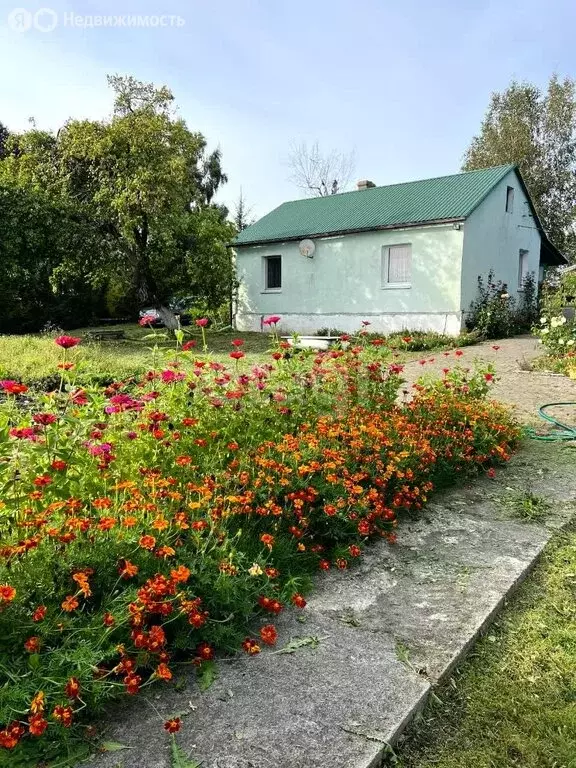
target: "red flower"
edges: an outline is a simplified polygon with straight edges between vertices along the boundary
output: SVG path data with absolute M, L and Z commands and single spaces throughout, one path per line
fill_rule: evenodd
M 214 650 L 210 644 L 205 642 L 199 644 L 196 650 L 197 657 L 203 660 L 208 661 L 214 659 Z
M 25 641 L 24 646 L 25 650 L 30 653 L 37 653 L 40 649 L 41 643 L 40 638 L 36 636 L 32 636 Z
M 31 735 L 36 736 L 41 736 L 47 728 L 48 724 L 47 720 L 44 719 L 43 715 L 39 713 L 29 716 L 29 731 Z
M 53 460 L 51 464 L 51 468 L 56 471 L 62 471 L 66 470 L 68 465 L 65 461 L 56 459 L 54 460 Z
M 490 468 L 487 472 L 487 477 L 491 478 L 492 479 L 496 476 L 496 472 L 494 468 Z
M 182 351 L 189 351 L 197 346 L 197 342 L 193 340 L 189 340 L 191 341 L 187 341 L 182 347 Z
M 115 622 L 115 618 L 114 617 L 110 612 L 106 612 L 103 617 L 103 625 L 107 627 L 111 627 L 114 626 Z
M 124 684 L 126 688 L 126 692 L 131 695 L 138 693 L 139 689 L 142 679 L 140 676 L 133 673 L 128 673 L 124 678 Z
M 236 339 L 231 342 L 233 346 L 238 347 L 240 347 L 244 345 L 244 340 L 240 339 Z
M 326 560 L 322 559 L 324 560 L 320 560 L 318 565 L 321 570 L 326 570 L 326 571 L 330 569 L 330 563 Z
M 33 415 L 32 420 L 37 424 L 45 426 L 51 424 L 55 423 L 57 420 L 57 416 L 53 414 L 49 413 L 37 413 Z
M 55 338 L 55 344 L 59 346 L 64 349 L 68 349 L 73 347 L 79 344 L 81 340 L 79 337 L 75 337 L 67 335 L 62 335 Z
M 353 557 L 359 557 L 361 553 L 361 549 L 356 545 L 351 545 L 348 550 L 350 555 Z
M 264 643 L 271 646 L 275 645 L 278 637 L 277 629 L 271 624 L 263 626 L 260 630 L 260 637 Z
M 164 728 L 167 732 L 171 734 L 175 733 L 179 731 L 181 727 L 181 721 L 179 717 L 174 717 L 164 723 Z
M 152 325 L 157 320 L 157 316 L 155 314 L 149 313 L 144 315 L 139 319 L 139 325 L 143 327 L 147 325 Z
M 463 352 L 460 350 L 456 350 L 454 354 L 455 354 L 455 356 L 459 357 L 463 355 Z
M 489 382 L 493 381 L 494 377 L 494 375 L 490 373 L 486 373 L 485 375 L 484 373 L 484 377 L 487 382 Z
M 246 638 L 242 643 L 242 647 L 248 655 L 255 655 L 260 653 L 261 649 L 257 642 L 250 638 Z
M 0 386 L 3 390 L 9 394 L 17 395 L 25 392 L 29 389 L 25 385 L 12 380 L 0 380 Z
M 236 360 L 239 360 L 245 357 L 245 353 L 240 350 L 235 350 L 229 354 L 229 357 Z
M 43 605 L 39 605 L 35 610 L 33 614 L 32 618 L 34 622 L 38 622 L 43 621 L 47 612 L 47 608 Z
M 498 345 L 493 345 L 492 348 L 493 350 L 498 351 L 500 348 L 500 346 Z
M 362 321 L 362 326 L 366 327 L 370 325 L 371 325 L 370 321 L 364 321 L 366 320 Z
M 73 717 L 73 712 L 70 706 L 57 705 L 52 712 L 52 716 L 58 721 L 65 727 L 67 728 L 71 726 Z
M 195 326 L 201 327 L 203 328 L 207 326 L 209 322 L 209 318 L 201 318 L 196 320 L 195 324 L 197 325 Z
M 265 325 L 275 325 L 281 320 L 281 316 L 270 316 L 262 321 L 264 326 Z
M 291 601 L 296 607 L 301 608 L 303 609 L 306 605 L 307 603 L 304 597 L 300 594 L 296 593 L 292 596 Z

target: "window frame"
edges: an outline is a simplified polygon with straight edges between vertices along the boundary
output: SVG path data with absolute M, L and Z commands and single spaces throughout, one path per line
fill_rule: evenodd
M 381 289 L 385 290 L 404 289 L 410 289 L 412 286 L 413 264 L 413 251 L 411 242 L 403 242 L 401 243 L 393 243 L 389 245 L 383 245 L 381 252 Z M 409 247 L 410 251 L 410 280 L 407 282 L 392 282 L 389 280 L 390 254 L 391 249 L 400 247 Z
M 511 214 L 513 213 L 515 192 L 514 187 L 508 185 L 506 189 L 506 195 L 505 212 Z
M 281 254 L 270 254 L 262 256 L 262 260 L 263 282 L 262 280 L 263 288 L 262 293 L 278 293 L 282 292 L 283 279 L 282 266 L 283 259 Z M 279 287 L 269 287 L 268 283 L 269 273 L 269 259 L 279 259 L 280 267 L 280 283 Z
M 523 292 L 524 288 L 523 287 L 524 281 L 529 273 L 527 267 L 524 273 L 523 269 L 523 258 L 526 257 L 526 267 L 528 264 L 529 250 L 527 249 L 520 248 L 518 254 L 518 292 Z

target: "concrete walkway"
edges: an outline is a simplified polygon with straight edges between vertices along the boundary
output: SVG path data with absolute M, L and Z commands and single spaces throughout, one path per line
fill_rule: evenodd
M 538 418 L 538 408 L 545 403 L 556 402 L 576 401 L 576 382 L 565 377 L 527 370 L 535 357 L 543 356 L 543 347 L 533 336 L 521 336 L 508 339 L 486 342 L 472 346 L 462 348 L 462 356 L 458 357 L 452 352 L 446 356 L 442 353 L 422 353 L 421 359 L 427 362 L 423 366 L 417 360 L 406 363 L 405 375 L 410 384 L 423 374 L 430 373 L 441 374 L 443 368 L 457 366 L 471 367 L 475 361 L 489 362 L 495 366 L 498 379 L 492 390 L 492 396 L 513 408 L 519 420 L 529 423 L 543 422 Z M 568 409 L 559 408 L 551 412 L 571 423 L 576 423 L 576 408 Z
M 417 710 L 424 704 L 432 686 L 452 669 L 516 584 L 526 575 L 549 538 L 574 513 L 576 497 L 576 447 L 532 442 L 494 480 L 484 479 L 436 496 L 419 518 L 400 525 L 397 545 L 375 544 L 358 568 L 321 577 L 304 613 L 305 623 L 299 622 L 295 613 L 287 612 L 277 624 L 280 634 L 278 649 L 297 637 L 306 638 L 301 648 L 290 654 L 265 652 L 251 659 L 245 656 L 220 664 L 220 678 L 204 693 L 200 693 L 192 676 L 176 686 L 155 687 L 151 693 L 119 706 L 108 722 L 104 738 L 126 745 L 130 750 L 95 755 L 92 764 L 97 768 L 170 768 L 169 745 L 161 724 L 170 715 L 187 713 L 177 740 L 187 754 L 207 768 L 366 768 L 378 766 L 387 743 L 393 743 Z M 528 490 L 555 502 L 544 526 L 515 518 L 513 502 Z

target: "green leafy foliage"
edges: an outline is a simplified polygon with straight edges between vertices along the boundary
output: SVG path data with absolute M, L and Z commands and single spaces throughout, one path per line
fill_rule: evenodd
M 568 78 L 561 80 L 555 75 L 550 80 L 545 91 L 530 83 L 513 81 L 504 91 L 493 93 L 479 133 L 472 141 L 464 159 L 463 170 L 471 170 L 512 163 L 519 166 L 544 227 L 556 246 L 568 254 L 576 255 L 576 238 L 574 228 L 574 200 L 576 196 L 576 100 L 575 81 Z
M 14 317 L 5 321 L 10 330 L 26 331 L 41 327 L 46 318 L 63 325 L 80 325 L 88 320 L 89 311 L 102 313 L 106 294 L 114 308 L 132 313 L 149 304 L 163 310 L 166 322 L 176 324 L 167 304 L 183 292 L 214 309 L 229 299 L 234 284 L 231 254 L 226 247 L 236 228 L 226 220 L 227 210 L 213 203 L 214 194 L 225 180 L 219 151 L 208 153 L 204 136 L 189 129 L 183 120 L 174 116 L 170 90 L 117 76 L 108 79 L 116 95 L 113 114 L 107 121 L 69 120 L 55 135 L 34 129 L 6 138 L 6 151 L 0 161 L 0 225 L 5 218 L 0 254 L 9 267 L 4 277 Z M 66 301 L 72 302 L 66 313 Z

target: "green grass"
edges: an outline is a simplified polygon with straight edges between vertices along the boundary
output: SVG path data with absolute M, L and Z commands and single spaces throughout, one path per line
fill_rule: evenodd
M 86 337 L 86 333 L 95 332 L 94 328 L 78 329 L 70 333 L 83 338 L 81 347 L 76 348 L 82 361 L 79 371 L 80 380 L 95 377 L 99 380 L 121 378 L 147 370 L 151 366 L 152 356 L 151 348 L 157 343 L 162 353 L 175 348 L 174 337 L 163 329 L 155 331 L 156 339 L 145 338 L 152 332 L 135 324 L 114 326 L 113 330 L 123 329 L 127 339 L 114 341 L 91 341 Z M 54 343 L 52 335 L 29 335 L 25 336 L 0 336 L 0 378 L 11 378 L 41 384 L 45 379 L 48 383 L 55 373 L 57 365 L 61 358 L 61 351 Z M 266 334 L 229 332 L 207 333 L 209 351 L 225 359 L 232 349 L 231 340 L 242 337 L 246 354 L 256 362 L 271 346 L 270 336 Z M 201 336 L 190 329 L 185 329 L 185 340 L 194 339 L 197 343 L 199 353 L 202 348 Z M 71 360 L 75 355 L 75 350 L 71 350 Z
M 436 692 L 437 697 L 426 709 L 397 748 L 397 755 L 389 758 L 386 764 L 398 768 L 576 768 L 576 522 L 550 544 L 537 568 L 484 638 L 478 643 L 459 671 Z

